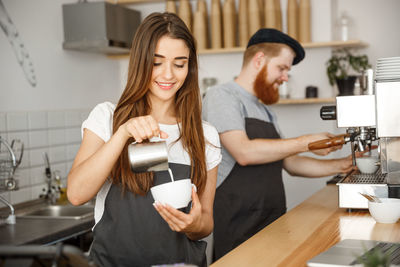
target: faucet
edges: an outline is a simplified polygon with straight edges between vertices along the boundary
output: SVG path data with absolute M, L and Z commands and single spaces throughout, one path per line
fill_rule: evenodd
M 15 211 L 13 205 L 0 195 L 0 201 L 2 202 L 9 207 L 11 211 L 9 216 L 6 219 L 6 223 L 9 224 L 15 224 L 16 222 Z
M 49 155 L 45 152 L 44 151 L 43 156 L 46 165 L 45 169 L 45 172 L 47 184 L 47 189 L 45 194 L 40 195 L 40 197 L 47 199 L 50 204 L 55 204 L 59 195 L 60 191 L 59 190 L 59 186 L 57 186 L 53 185 L 54 180 L 59 179 L 60 179 L 59 175 L 53 178 L 53 177 L 50 166 L 50 162 L 48 156 Z

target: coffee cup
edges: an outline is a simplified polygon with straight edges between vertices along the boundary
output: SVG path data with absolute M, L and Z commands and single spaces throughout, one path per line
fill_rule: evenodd
M 187 206 L 191 200 L 192 187 L 195 187 L 195 185 L 191 183 L 191 179 L 183 179 L 166 183 L 151 187 L 150 190 L 153 197 L 154 201 L 158 202 L 162 204 L 167 204 L 177 209 L 183 208 Z
M 318 96 L 318 88 L 314 86 L 307 86 L 306 89 L 306 98 L 317 98 Z
M 361 173 L 369 174 L 373 174 L 374 173 L 378 170 L 379 166 L 379 158 L 375 156 L 366 156 L 364 157 L 360 157 L 356 158 L 356 164 L 358 168 Z

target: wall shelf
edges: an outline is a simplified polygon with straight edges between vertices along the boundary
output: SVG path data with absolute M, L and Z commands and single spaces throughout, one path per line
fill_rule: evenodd
M 338 41 L 320 42 L 302 43 L 303 47 L 307 49 L 308 48 L 322 48 L 326 47 L 337 48 L 360 48 L 365 47 L 368 45 L 366 43 L 359 40 L 350 40 L 348 41 Z M 243 47 L 232 47 L 234 48 L 230 48 L 210 49 L 198 50 L 198 54 L 214 54 L 235 53 L 240 53 L 244 51 L 246 49 Z M 119 54 L 117 55 L 107 55 L 111 58 L 119 59 L 125 57 L 129 54 Z
M 159 2 L 165 1 L 166 0 L 107 0 L 105 1 L 110 3 L 117 4 L 125 4 L 142 3 Z M 174 0 L 176 1 L 178 0 Z
M 330 103 L 334 104 L 336 99 L 333 97 L 331 98 L 314 98 L 296 99 L 280 99 L 277 105 L 300 104 L 315 104 Z
M 367 44 L 359 40 L 351 40 L 347 41 L 336 41 L 322 42 L 318 42 L 302 43 L 303 47 L 307 49 L 308 48 L 321 48 L 325 47 L 338 48 L 358 48 L 365 47 L 368 45 Z M 232 48 L 211 49 L 199 50 L 198 53 L 201 54 L 212 54 L 233 53 L 237 53 L 242 52 L 246 49 L 243 47 L 234 47 Z

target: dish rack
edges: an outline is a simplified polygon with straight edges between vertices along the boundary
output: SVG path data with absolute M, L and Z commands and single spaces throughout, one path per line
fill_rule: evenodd
M 8 144 L 7 141 L 0 136 L 0 192 L 4 191 L 13 190 L 18 190 L 18 181 L 14 177 L 15 172 L 16 168 L 20 165 L 23 154 L 24 146 L 21 141 L 16 139 L 12 140 L 11 145 Z M 16 157 L 15 151 L 20 153 L 18 157 Z

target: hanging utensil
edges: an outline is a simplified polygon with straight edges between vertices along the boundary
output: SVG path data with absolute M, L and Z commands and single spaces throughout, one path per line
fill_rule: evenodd
M 16 161 L 15 162 L 15 166 L 13 167 L 17 168 L 20 164 L 21 163 L 24 151 L 24 144 L 21 140 L 17 139 L 13 139 L 10 146 L 14 152 L 15 157 Z M 20 154 L 17 158 L 16 152 L 19 151 Z M 20 147 L 14 147 L 16 143 Z
M 9 153 L 8 155 L 5 154 L 1 156 L 0 161 L 0 178 L 3 179 L 7 179 L 12 178 L 15 168 L 14 168 L 17 164 L 15 155 L 11 147 L 7 142 L 7 141 L 0 136 L 0 144 L 3 144 L 7 149 Z
M 48 179 L 52 178 L 51 177 L 51 170 L 49 158 L 47 152 L 43 152 L 43 157 L 45 164 L 45 174 Z
M 360 194 L 370 201 L 373 202 L 381 203 L 381 201 L 378 197 L 364 193 L 359 192 L 359 194 Z
M 16 169 L 21 162 L 23 154 L 23 143 L 19 140 L 15 138 L 12 142 L 10 146 L 7 141 L 0 136 L 0 144 L 3 144 L 7 149 L 9 153 L 7 154 L 0 154 L 0 190 L 16 190 L 18 187 L 17 179 L 16 181 L 13 177 Z M 14 147 L 16 143 L 20 144 L 19 148 L 20 154 L 18 158 L 15 156 Z

